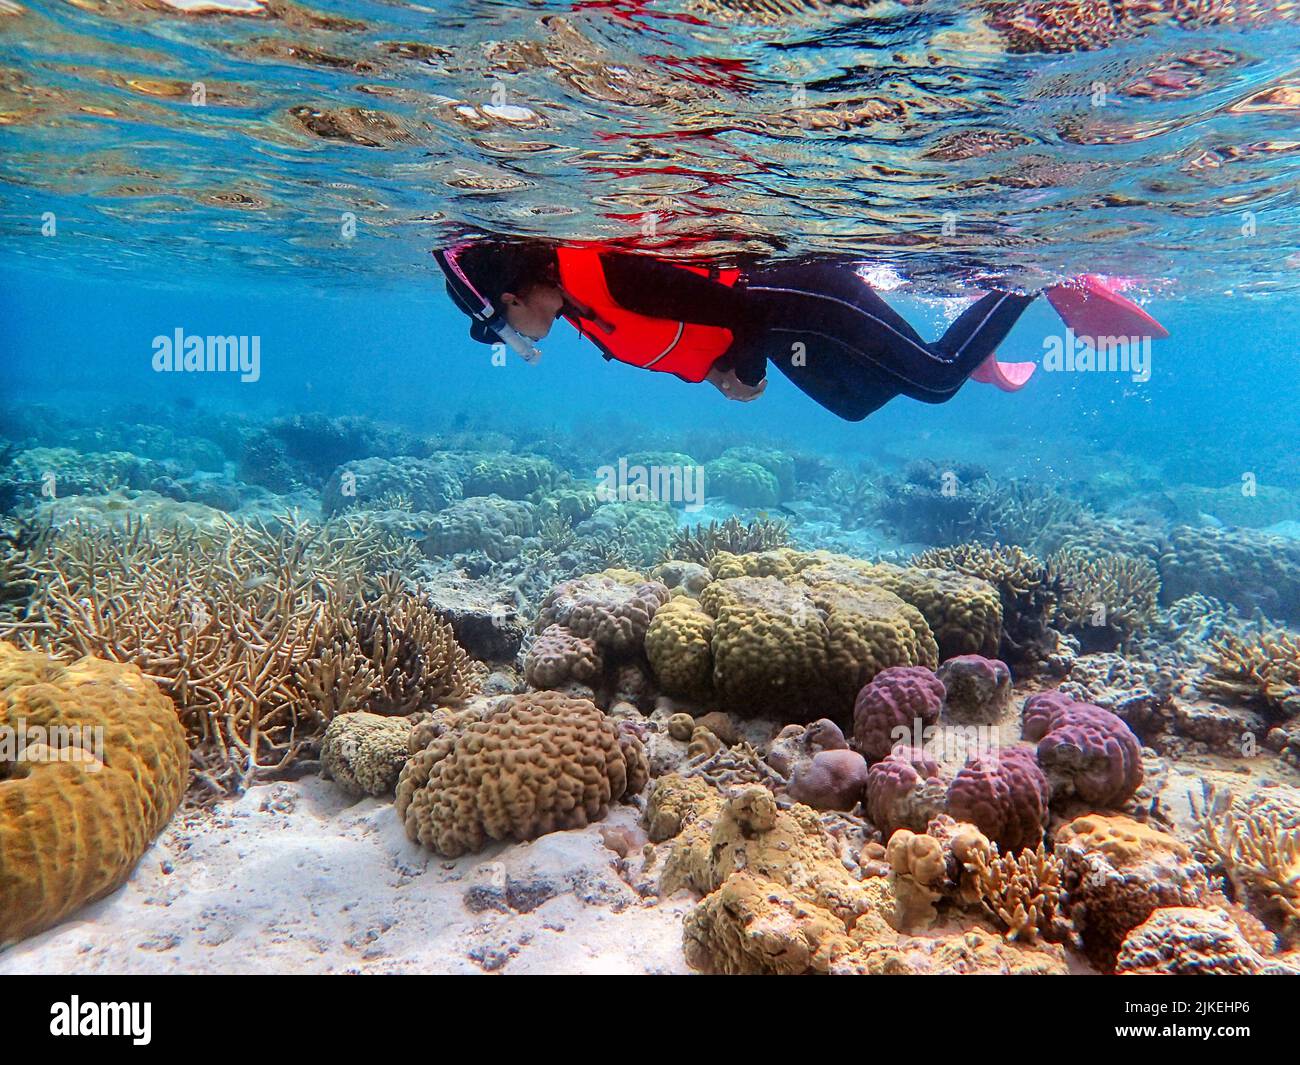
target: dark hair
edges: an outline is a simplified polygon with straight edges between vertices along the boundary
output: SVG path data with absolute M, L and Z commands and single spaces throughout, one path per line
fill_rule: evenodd
M 464 249 L 459 256 L 460 265 L 479 292 L 490 301 L 499 313 L 504 310 L 500 297 L 507 292 L 523 295 L 540 284 L 558 284 L 558 262 L 553 247 L 542 242 L 524 241 L 484 241 L 475 243 Z

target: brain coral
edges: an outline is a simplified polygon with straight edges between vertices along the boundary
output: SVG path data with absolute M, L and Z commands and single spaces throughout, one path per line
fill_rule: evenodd
M 874 760 L 885 758 L 897 744 L 918 738 L 924 730 L 936 724 L 939 720 L 945 693 L 944 684 L 928 669 L 918 666 L 894 666 L 881 671 L 857 694 L 853 714 L 854 745 L 866 758 Z M 897 730 L 904 730 L 905 736 L 894 735 Z
M 528 840 L 553 831 L 582 827 L 605 816 L 611 802 L 640 791 L 647 783 L 647 763 L 641 744 L 589 701 L 541 691 L 507 698 L 479 719 L 444 732 L 408 760 L 397 785 L 397 809 L 409 837 L 450 858 L 482 849 L 489 840 Z
M 546 627 L 533 642 L 525 658 L 524 671 L 526 682 L 535 688 L 556 688 L 572 682 L 587 685 L 595 684 L 603 672 L 604 664 L 599 648 L 593 640 L 577 636 L 562 626 L 553 624 Z
M 1026 698 L 1023 710 L 1023 738 L 1038 743 L 1037 759 L 1050 780 L 1054 797 L 1076 795 L 1084 801 L 1103 806 L 1119 806 L 1133 796 L 1143 779 L 1140 743 L 1125 723 L 1113 713 L 1091 704 L 1076 702 L 1059 692 L 1045 692 Z
M 134 666 L 86 658 L 70 665 L 0 643 L 0 734 L 21 735 L 28 746 L 23 759 L 13 744 L 0 743 L 0 947 L 52 926 L 83 905 L 119 888 L 178 807 L 187 785 L 190 753 L 172 701 Z
M 358 797 L 366 795 L 379 796 L 392 794 L 408 755 L 408 743 L 413 728 L 407 718 L 386 716 L 365 712 L 350 712 L 338 716 L 329 724 L 321 743 L 321 773 L 334 781 L 348 793 Z
M 439 513 L 430 526 L 422 548 L 432 558 L 479 551 L 494 561 L 508 560 L 516 556 L 522 548 L 524 538 L 533 535 L 536 527 L 533 506 L 527 502 L 504 499 L 498 496 L 481 496 L 458 500 Z
M 658 581 L 647 581 L 628 571 L 606 571 L 605 573 L 582 577 L 560 583 L 551 590 L 541 604 L 537 625 L 538 632 L 553 624 L 561 625 L 576 636 L 592 639 L 601 649 L 617 654 L 626 654 L 641 648 L 649 625 L 656 612 L 670 598 L 667 588 Z
M 1005 852 L 1037 846 L 1041 839 L 1047 818 L 1049 795 L 1048 782 L 1029 747 L 1011 747 L 971 758 L 955 776 L 948 792 L 948 813 L 955 819 L 972 823 Z

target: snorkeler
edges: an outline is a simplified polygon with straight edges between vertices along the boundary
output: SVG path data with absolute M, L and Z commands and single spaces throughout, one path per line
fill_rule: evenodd
M 1036 296 L 989 290 L 967 308 L 937 341 L 927 342 L 871 289 L 852 260 L 824 260 L 771 264 L 742 269 L 711 269 L 591 246 L 485 241 L 434 252 L 447 280 L 448 295 L 471 319 L 470 337 L 482 343 L 502 343 L 533 363 L 540 355 L 535 345 L 562 316 L 611 359 L 696 382 L 708 381 L 733 400 L 750 401 L 764 393 L 768 362 L 824 408 L 847 420 L 859 421 L 899 394 L 933 404 L 949 400 L 970 377 L 1012 392 L 1024 386 L 1035 368 L 1033 363 L 1000 363 L 993 352 Z M 1167 337 L 1161 325 L 1095 274 L 1045 291 L 1051 304 L 1080 337 Z

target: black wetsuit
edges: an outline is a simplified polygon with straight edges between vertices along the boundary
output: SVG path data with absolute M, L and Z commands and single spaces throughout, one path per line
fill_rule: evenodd
M 736 336 L 731 347 L 715 365 L 734 370 L 741 381 L 754 386 L 764 378 L 769 359 L 803 392 L 841 418 L 857 422 L 900 394 L 933 404 L 948 400 L 1003 339 L 1034 296 L 992 291 L 981 297 L 956 320 L 938 341 L 927 342 L 856 274 L 856 262 L 829 260 L 761 266 L 744 270 L 734 288 L 646 256 L 610 252 L 601 255 L 610 294 L 619 305 L 638 314 L 728 328 Z

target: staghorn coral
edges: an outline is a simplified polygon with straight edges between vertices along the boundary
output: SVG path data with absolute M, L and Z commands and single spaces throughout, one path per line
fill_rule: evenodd
M 480 850 L 491 840 L 529 840 L 553 831 L 582 827 L 605 816 L 611 803 L 639 792 L 647 783 L 647 765 L 640 742 L 587 700 L 546 692 L 508 697 L 478 719 L 449 727 L 409 759 L 398 780 L 396 808 L 409 837 L 450 858 Z
M 407 758 L 412 726 L 407 719 L 384 716 L 365 712 L 344 713 L 331 721 L 321 741 L 321 763 L 322 775 L 335 781 L 348 793 L 356 797 L 392 795 Z
M 853 738 L 856 749 L 868 759 L 877 760 L 886 757 L 897 744 L 923 738 L 924 731 L 938 723 L 944 699 L 944 685 L 932 671 L 920 666 L 895 666 L 882 670 L 858 692 L 853 711 Z
M 785 521 L 761 518 L 744 524 L 734 514 L 721 522 L 711 521 L 707 526 L 701 524 L 680 529 L 664 550 L 663 560 L 683 560 L 707 565 L 721 552 L 740 554 L 772 550 L 789 546 L 791 542 L 789 525 Z
M 1016 855 L 1002 855 L 977 848 L 971 851 L 967 867 L 971 874 L 974 892 L 983 908 L 999 925 L 1009 939 L 1033 943 L 1041 936 L 1049 941 L 1059 941 L 1068 938 L 1068 930 L 1061 914 L 1063 867 L 1061 861 L 1041 844 L 1032 850 L 1027 848 Z
M 1048 782 L 1029 747 L 1010 747 L 972 758 L 957 772 L 948 790 L 947 813 L 957 820 L 972 823 L 1005 853 L 1035 847 L 1041 842 L 1046 821 L 1049 796 Z
M 1143 779 L 1141 745 L 1127 725 L 1111 712 L 1090 704 L 1077 702 L 1057 690 L 1027 697 L 1023 709 L 1023 739 L 1037 744 L 1037 760 L 1051 783 L 1053 799 L 1075 796 L 1090 804 L 1112 807 L 1121 806 L 1135 794 Z
M 1198 847 L 1223 873 L 1237 900 L 1278 923 L 1289 941 L 1300 935 L 1300 792 L 1284 786 L 1258 789 L 1244 804 L 1235 804 L 1232 791 L 1216 789 L 1209 781 L 1202 781 L 1202 798 L 1192 806 Z
M 135 664 L 171 696 L 191 741 L 198 770 L 193 776 L 217 795 L 240 791 L 257 780 L 285 772 L 315 741 L 328 722 L 303 684 L 300 667 L 319 655 L 323 636 L 337 618 L 351 614 L 376 582 L 374 574 L 400 567 L 412 559 L 411 543 L 387 535 L 365 519 L 351 516 L 320 526 L 285 514 L 275 524 L 225 525 L 210 533 L 172 529 L 155 530 L 135 519 L 116 529 L 73 525 L 41 541 L 27 558 L 40 583 L 21 620 L 3 626 L 0 634 L 28 647 Z
M 478 689 L 480 679 L 470 658 L 457 642 L 451 625 L 440 618 L 428 601 L 403 593 L 398 579 L 390 575 L 380 581 L 380 594 L 348 615 L 332 615 L 319 636 L 318 653 L 298 667 L 298 679 L 324 720 L 357 708 L 381 715 L 406 715 L 467 696 Z
M 1086 519 L 1088 512 L 1082 504 L 1051 486 L 1022 478 L 1002 482 L 986 477 L 971 485 L 970 538 L 980 542 L 1020 545 L 1032 551 L 1056 529 L 1073 527 Z
M 1064 631 L 1079 638 L 1085 651 L 1112 650 L 1125 647 L 1149 628 L 1154 621 L 1160 592 L 1160 576 L 1155 564 L 1148 559 L 1115 553 L 1105 553 L 1097 556 L 1077 550 L 1065 549 L 1053 554 L 1048 561 L 1049 571 L 1062 588 L 1054 622 Z
M 1077 818 L 1058 829 L 1055 838 L 1057 858 L 1061 859 L 1069 919 L 1078 933 L 1084 954 L 1099 969 L 1110 972 L 1125 936 L 1161 907 L 1198 905 L 1211 891 L 1206 872 L 1192 857 L 1191 850 L 1176 838 L 1151 826 L 1117 815 L 1088 814 Z
M 1211 641 L 1206 656 L 1206 668 L 1198 683 L 1201 691 L 1214 698 L 1260 706 L 1276 718 L 1289 719 L 1300 716 L 1300 638 L 1281 629 L 1249 635 L 1228 631 Z
M 0 734 L 10 738 L 0 744 L 0 947 L 52 926 L 82 906 L 118 888 L 177 809 L 186 789 L 191 756 L 173 706 L 164 694 L 134 666 L 85 657 L 70 665 L 0 642 Z

